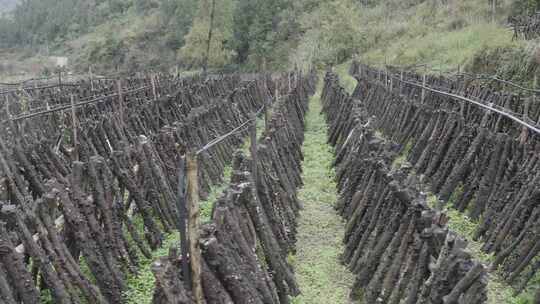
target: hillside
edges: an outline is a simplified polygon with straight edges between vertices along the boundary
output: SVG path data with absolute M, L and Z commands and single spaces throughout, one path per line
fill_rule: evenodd
M 367 29 L 366 37 L 368 46 L 360 57 L 367 62 L 380 65 L 385 62 L 392 65 L 410 66 L 427 65 L 429 70 L 450 71 L 454 72 L 459 69 L 477 73 L 497 74 L 503 78 L 524 81 L 536 70 L 539 62 L 536 57 L 538 46 L 538 41 L 527 42 L 513 39 L 513 32 L 507 21 L 508 17 L 519 13 L 519 1 L 503 1 L 498 4 L 495 14 L 487 1 L 471 1 L 453 0 L 444 5 L 426 1 L 415 5 L 400 2 L 388 1 L 381 5 L 365 11 L 363 21 Z
M 421 1 L 415 0 L 400 1 L 396 0 L 375 1 L 343 0 L 330 2 L 319 0 L 283 0 L 267 1 L 227 0 L 216 3 L 209 59 L 210 67 L 216 69 L 281 69 L 293 65 L 306 68 L 314 64 L 319 67 L 347 62 L 354 57 L 374 65 L 429 66 L 429 71 L 443 72 L 461 70 L 493 74 L 520 82 L 530 82 L 537 65 L 537 42 L 512 39 L 512 30 L 507 21 L 509 17 L 533 12 L 540 2 L 531 0 L 498 0 L 494 10 L 490 1 L 478 0 Z M 16 55 L 10 63 L 36 61 L 36 56 L 70 56 L 70 69 L 80 72 L 88 71 L 90 66 L 96 71 L 111 73 L 144 70 L 169 70 L 177 66 L 184 69 L 198 69 L 203 65 L 211 13 L 211 0 L 113 0 L 73 1 L 74 5 L 66 7 L 67 0 L 32 0 L 14 10 L 15 20 L 10 22 L 0 18 L 0 46 Z M 14 1 L 2 0 L 8 4 Z M 17 66 L 26 69 L 24 64 Z

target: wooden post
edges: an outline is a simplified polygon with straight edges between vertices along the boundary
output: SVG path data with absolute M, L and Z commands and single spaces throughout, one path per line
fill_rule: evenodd
M 535 91 L 537 87 L 538 89 L 538 77 L 535 72 L 534 76 L 533 87 L 533 88 Z M 533 103 L 536 104 L 536 100 L 537 102 L 536 95 L 539 93 L 534 92 L 533 95 Z M 540 124 L 540 115 L 537 122 L 536 123 L 536 124 Z
M 72 93 L 70 97 L 71 101 L 71 112 L 72 124 L 73 146 L 74 144 L 73 151 L 75 161 L 79 161 L 78 137 L 77 130 L 77 122 L 75 106 L 75 99 L 73 94 Z
M 252 112 L 251 116 L 250 133 L 250 151 L 252 159 L 252 176 L 254 183 L 255 188 L 258 182 L 257 163 L 257 143 L 256 114 Z
M 154 101 L 157 100 L 156 89 L 155 79 L 153 74 L 150 75 L 151 79 L 152 89 Z
M 422 84 L 423 86 L 421 94 L 421 103 L 424 103 L 426 93 L 424 88 L 426 85 L 426 75 L 424 72 L 423 76 L 423 80 Z
M 264 112 L 265 126 L 265 130 L 268 130 L 269 128 L 269 124 L 271 119 L 270 114 L 270 109 L 269 109 L 271 105 L 270 100 L 267 100 L 264 106 Z
M 124 124 L 124 117 L 123 98 L 122 87 L 122 83 L 121 79 L 118 79 L 117 82 L 118 101 L 118 107 L 120 120 L 122 125 Z
M 289 71 L 288 76 L 288 93 L 290 93 L 291 89 L 291 74 Z
M 186 225 L 188 213 L 187 209 L 186 174 L 186 158 L 181 156 L 179 163 L 178 178 L 178 198 L 177 207 L 179 215 L 179 224 L 178 228 L 180 236 L 180 247 L 182 258 L 182 270 L 184 281 L 184 286 L 187 290 L 191 290 L 192 287 L 191 274 L 188 256 L 189 256 L 189 249 L 187 233 L 187 227 Z
M 196 304 L 204 304 L 204 298 L 201 280 L 201 253 L 199 245 L 199 199 L 198 176 L 198 168 L 197 155 L 193 152 L 189 152 L 187 156 L 187 190 L 188 212 L 189 213 L 188 220 L 189 248 L 191 270 L 192 286 L 192 293 Z
M 93 75 L 91 66 L 89 66 L 89 74 L 90 80 L 91 90 L 94 91 Z
M 11 115 L 9 109 L 9 96 L 7 93 L 5 96 L 5 109 L 7 117 L 7 118 L 11 120 Z
M 403 69 L 400 74 L 400 96 L 402 93 L 403 85 L 404 75 Z

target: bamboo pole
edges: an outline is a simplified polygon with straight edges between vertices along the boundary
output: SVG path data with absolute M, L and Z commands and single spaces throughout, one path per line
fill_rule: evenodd
M 188 211 L 189 214 L 188 221 L 189 247 L 192 283 L 192 293 L 196 304 L 204 304 L 204 298 L 201 280 L 201 253 L 199 245 L 199 200 L 198 177 L 198 165 L 196 153 L 189 152 L 187 156 L 187 199 L 189 208 Z

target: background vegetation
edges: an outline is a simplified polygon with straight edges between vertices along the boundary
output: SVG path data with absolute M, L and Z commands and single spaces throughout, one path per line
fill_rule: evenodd
M 214 69 L 246 70 L 263 69 L 274 70 L 298 66 L 304 68 L 344 63 L 356 56 L 372 64 L 415 65 L 421 63 L 445 72 L 459 68 L 476 72 L 498 74 L 503 77 L 526 82 L 535 71 L 540 57 L 536 41 L 513 40 L 507 18 L 522 14 L 531 14 L 540 8 L 540 0 L 496 0 L 496 7 L 493 11 L 492 0 L 335 0 L 217 0 L 209 58 L 209 66 Z M 27 62 L 40 56 L 69 56 L 71 69 L 79 72 L 86 71 L 91 66 L 95 71 L 108 72 L 117 71 L 166 70 L 178 66 L 183 69 L 199 68 L 204 60 L 210 22 L 211 0 L 0 0 L 0 7 L 11 9 L 11 13 L 0 18 L 0 67 L 18 62 Z M 23 69 L 16 65 L 2 68 L 14 72 Z

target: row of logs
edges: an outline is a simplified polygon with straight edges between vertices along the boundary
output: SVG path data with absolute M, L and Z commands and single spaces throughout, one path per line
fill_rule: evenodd
M 98 115 L 90 109 L 81 109 L 81 117 L 95 117 L 79 121 L 75 129 L 69 128 L 58 143 L 56 138 L 38 138 L 28 134 L 40 132 L 32 129 L 20 136 L 0 138 L 0 167 L 2 188 L 0 193 L 0 299 L 7 303 L 38 303 L 40 297 L 50 296 L 54 303 L 123 303 L 122 293 L 126 288 L 128 275 L 136 274 L 141 257 L 151 258 L 151 251 L 161 246 L 163 235 L 177 229 L 179 218 L 177 204 L 178 196 L 179 166 L 181 155 L 190 149 L 196 149 L 247 120 L 272 97 L 267 78 L 263 77 L 231 89 L 231 80 L 224 77 L 206 84 L 194 84 L 170 96 L 164 96 L 156 101 L 146 101 L 126 109 L 123 121 L 115 108 Z M 231 161 L 235 147 L 239 146 L 246 133 L 242 132 L 221 142 L 212 149 L 201 154 L 199 159 L 201 194 L 205 194 L 212 185 L 221 181 L 224 167 Z M 68 136 L 75 131 L 79 136 L 76 142 Z
M 483 241 L 483 251 L 495 255 L 491 270 L 501 270 L 505 279 L 520 293 L 540 271 L 540 135 L 511 122 L 496 113 L 471 105 L 465 105 L 449 97 L 427 93 L 423 102 L 415 92 L 417 88 L 410 88 L 405 84 L 403 88 L 397 85 L 391 87 L 370 76 L 376 73 L 363 73 L 356 76 L 359 82 L 352 98 L 361 100 L 369 114 L 377 117 L 374 127 L 399 144 L 403 150 L 409 150 L 407 161 L 412 164 L 417 175 L 422 176 L 442 202 L 464 213 L 478 223 L 474 238 Z M 540 102 L 528 106 L 530 117 L 538 118 L 530 113 L 540 113 Z M 506 94 L 493 92 L 488 96 L 503 96 Z M 485 102 L 497 101 L 486 95 Z
M 531 40 L 540 37 L 540 12 L 537 12 L 531 16 L 527 15 L 516 16 L 510 19 L 509 21 L 513 28 L 514 32 L 513 39 L 522 38 L 526 40 Z
M 467 122 L 479 124 L 495 132 L 501 132 L 519 138 L 523 141 L 534 141 L 538 142 L 540 135 L 526 129 L 519 123 L 507 117 L 500 115 L 493 115 L 485 117 L 485 109 L 477 105 L 430 91 L 419 86 L 423 85 L 441 91 L 465 97 L 502 111 L 510 113 L 531 125 L 540 125 L 540 104 L 532 91 L 525 94 L 518 94 L 506 89 L 512 87 L 513 83 L 493 81 L 489 83 L 480 83 L 473 81 L 477 78 L 467 74 L 460 74 L 455 78 L 451 78 L 440 75 L 424 75 L 409 71 L 405 71 L 390 66 L 386 69 L 378 69 L 353 61 L 349 73 L 356 78 L 376 80 L 382 83 L 391 90 L 415 100 L 431 109 L 436 109 L 442 112 L 455 113 L 464 118 Z
M 297 295 L 299 291 L 291 265 L 287 261 L 288 255 L 295 250 L 296 219 L 300 208 L 300 203 L 296 196 L 296 188 L 301 185 L 301 165 L 302 157 L 301 146 L 303 141 L 304 121 L 309 95 L 314 92 L 315 78 L 312 76 L 305 78 L 298 76 L 295 86 L 286 97 L 274 105 L 271 118 L 257 145 L 256 170 L 253 170 L 253 160 L 238 152 L 233 163 L 233 173 L 230 185 L 213 206 L 211 222 L 201 227 L 201 238 L 199 243 L 202 253 L 202 282 L 204 298 L 207 304 L 224 303 L 290 303 L 290 297 Z M 185 288 L 181 266 L 182 256 L 173 248 L 168 257 L 164 257 L 152 264 L 156 280 L 154 304 L 176 304 L 195 303 L 189 290 Z M 252 172 L 258 172 L 255 177 Z
M 27 84 L 16 86 L 0 91 L 0 122 L 9 119 L 8 115 L 15 117 L 20 115 L 32 113 L 49 109 L 64 105 L 70 106 L 72 95 L 76 102 L 81 102 L 99 99 L 100 98 L 107 99 L 108 96 L 118 99 L 117 95 L 120 91 L 123 95 L 146 96 L 154 98 L 154 92 L 157 97 L 165 95 L 178 88 L 186 85 L 197 83 L 201 81 L 198 76 L 188 77 L 173 77 L 169 75 L 156 75 L 150 74 L 143 77 L 133 77 L 129 78 L 80 80 L 74 83 L 58 84 L 58 80 L 53 84 L 40 85 L 36 84 L 31 85 Z M 239 77 L 235 77 L 237 84 L 239 81 Z
M 344 241 L 345 249 L 342 260 L 356 276 L 351 297 L 364 303 L 446 303 L 485 303 L 487 299 L 487 274 L 483 265 L 475 261 L 465 249 L 467 243 L 446 227 L 447 216 L 432 209 L 426 203 L 426 196 L 420 190 L 418 181 L 408 178 L 410 168 L 391 169 L 392 160 L 398 156 L 399 146 L 379 137 L 374 128 L 376 124 L 373 117 L 369 117 L 365 104 L 350 97 L 340 85 L 337 76 L 327 73 L 322 96 L 323 108 L 329 127 L 329 143 L 335 147 L 336 158 L 335 162 L 339 196 L 336 208 L 346 221 Z

